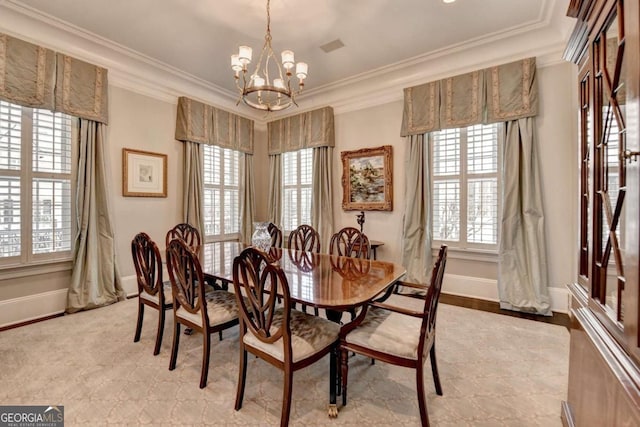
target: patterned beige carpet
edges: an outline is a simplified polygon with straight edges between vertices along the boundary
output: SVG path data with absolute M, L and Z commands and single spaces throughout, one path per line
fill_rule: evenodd
M 168 368 L 172 330 L 172 314 L 168 315 L 161 354 L 152 356 L 157 313 L 147 309 L 141 342 L 133 343 L 138 301 L 133 299 L 100 309 L 62 317 L 0 333 L 0 404 L 64 405 L 66 425 L 224 425 L 263 426 L 279 424 L 282 389 L 282 372 L 260 360 L 249 357 L 247 385 L 243 409 L 237 412 L 233 409 L 237 376 L 237 327 L 225 333 L 223 341 L 213 340 L 208 386 L 203 391 L 198 388 L 201 358 L 201 335 L 182 336 L 177 368 L 171 373 Z M 430 374 L 425 378 L 430 419 L 434 426 L 560 426 L 560 408 L 567 389 L 569 334 L 563 327 L 441 304 L 439 309 L 437 347 L 444 397 L 436 396 Z M 294 426 L 417 426 L 419 422 L 413 371 L 378 362 L 371 367 L 368 359 L 357 356 L 350 359 L 349 403 L 341 408 L 337 419 L 329 419 L 326 414 L 328 398 L 328 358 L 294 374 L 294 395 L 290 424 Z

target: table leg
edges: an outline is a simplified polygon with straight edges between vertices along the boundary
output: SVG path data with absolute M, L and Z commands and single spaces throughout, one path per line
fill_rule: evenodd
M 331 418 L 336 418 L 338 415 L 338 411 L 336 401 L 337 372 L 337 349 L 333 348 L 330 353 L 330 376 L 329 387 L 330 401 L 328 407 L 328 416 Z

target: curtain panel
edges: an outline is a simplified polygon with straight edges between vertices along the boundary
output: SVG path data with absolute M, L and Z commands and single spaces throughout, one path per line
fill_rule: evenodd
M 332 176 L 333 166 L 333 147 L 319 147 L 313 149 L 312 172 L 312 190 L 311 211 L 312 227 L 318 232 L 321 237 L 321 243 L 322 247 L 329 247 L 330 238 L 334 231 L 333 210 L 332 205 L 333 195 Z
M 267 123 L 268 145 L 269 155 L 275 155 L 290 151 L 294 151 L 307 148 L 331 147 L 335 146 L 334 116 L 332 107 L 322 108 L 277 120 Z
M 71 313 L 111 304 L 126 299 L 116 262 L 115 233 L 111 212 L 109 190 L 110 171 L 106 146 L 106 125 L 95 121 L 80 119 L 78 168 L 76 198 L 77 203 L 76 212 L 77 231 L 73 256 L 74 260 L 71 281 L 68 290 L 66 312 Z
M 239 151 L 248 154 L 253 154 L 254 134 L 254 121 L 186 97 L 180 97 L 178 101 L 175 137 L 177 140 L 214 145 Z
M 536 116 L 538 108 L 538 94 L 536 74 L 536 59 L 532 57 L 510 63 L 484 69 L 404 89 L 404 103 L 401 136 L 417 135 L 442 129 L 463 127 L 479 124 L 487 124 Z
M 28 107 L 48 109 L 69 114 L 83 119 L 108 124 L 107 73 L 106 69 L 71 57 L 13 37 L 0 33 L 0 99 Z
M 429 151 L 427 143 L 428 139 L 425 134 L 406 137 L 409 146 L 406 153 L 405 164 L 405 204 L 403 222 L 402 247 L 402 262 L 407 272 L 406 280 L 421 283 L 428 283 L 432 263 L 431 250 L 432 241 L 431 230 L 431 181 Z M 406 288 L 404 292 L 415 292 L 410 288 Z

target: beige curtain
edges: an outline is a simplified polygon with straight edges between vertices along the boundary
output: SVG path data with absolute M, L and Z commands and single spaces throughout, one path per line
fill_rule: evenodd
M 503 202 L 499 252 L 498 285 L 501 308 L 544 315 L 551 315 L 548 286 L 546 249 L 544 235 L 544 220 L 538 155 L 535 134 L 535 118 L 531 117 L 507 122 L 505 127 L 506 133 L 504 140 L 502 169 Z
M 199 230 L 203 238 L 205 237 L 204 218 L 204 196 L 203 173 L 204 164 L 203 155 L 203 149 L 200 143 L 185 141 L 184 146 L 183 183 L 184 187 L 183 194 L 183 220 Z
M 79 140 L 79 151 L 76 204 L 78 233 L 76 237 L 74 251 L 74 263 L 70 287 L 68 291 L 66 311 L 70 313 L 111 304 L 125 297 L 118 271 L 115 254 L 114 230 L 112 224 L 108 187 L 110 179 L 109 167 L 105 147 L 106 125 L 89 120 L 80 119 Z
M 239 201 L 240 199 L 240 241 L 250 244 L 253 231 L 254 211 L 255 208 L 254 203 L 255 196 L 253 170 L 253 156 L 245 153 L 241 153 L 240 158 L 241 168 Z
M 430 163 L 428 147 L 425 140 L 425 134 L 408 136 L 407 139 L 409 147 L 406 153 L 405 166 L 405 199 L 402 246 L 402 262 L 406 269 L 407 273 L 406 279 L 411 282 L 428 283 L 431 263 L 431 246 L 432 242 L 430 204 L 431 197 L 430 190 L 431 189 L 429 167 Z
M 333 197 L 332 177 L 333 163 L 333 147 L 320 147 L 313 149 L 312 172 L 312 186 L 311 219 L 312 225 L 318 232 L 322 240 L 322 247 L 328 248 L 330 238 L 334 232 L 333 211 L 332 207 Z
M 268 220 L 281 227 L 282 215 L 282 161 L 281 154 L 277 154 L 273 155 L 269 155 L 269 183 Z

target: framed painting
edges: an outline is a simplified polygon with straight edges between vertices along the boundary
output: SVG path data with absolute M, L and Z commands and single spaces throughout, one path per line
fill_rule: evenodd
M 167 197 L 167 155 L 131 149 L 123 148 L 123 167 L 122 172 L 123 192 L 123 196 L 138 197 Z
M 393 190 L 392 181 L 392 148 L 389 144 L 378 148 L 369 148 L 352 151 L 345 151 L 341 152 L 343 167 L 342 183 L 343 191 L 343 199 L 342 206 L 344 210 L 377 211 L 392 211 Z

